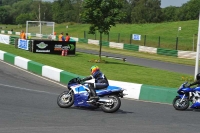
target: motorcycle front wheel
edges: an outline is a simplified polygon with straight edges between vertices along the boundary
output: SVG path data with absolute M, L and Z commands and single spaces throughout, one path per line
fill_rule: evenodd
M 105 104 L 101 105 L 101 109 L 105 112 L 107 113 L 111 113 L 115 112 L 119 109 L 121 105 L 121 101 L 119 97 L 115 95 L 111 95 L 113 96 L 109 96 L 108 99 L 110 99 L 111 102 L 107 103 L 103 103 Z
M 74 95 L 73 91 L 65 91 L 59 95 L 57 99 L 57 103 L 59 107 L 63 108 L 67 108 L 71 107 L 74 103 Z
M 175 99 L 174 97 L 173 103 L 173 107 L 177 110 L 186 110 L 189 106 L 189 100 L 188 99 L 184 99 L 181 101 L 182 98 L 178 97 L 176 97 Z

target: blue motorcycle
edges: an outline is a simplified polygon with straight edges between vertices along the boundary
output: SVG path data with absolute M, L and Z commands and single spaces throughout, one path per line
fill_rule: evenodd
M 173 107 L 177 110 L 186 110 L 189 106 L 191 101 L 192 105 L 189 107 L 192 109 L 200 109 L 200 87 L 197 87 L 193 88 L 187 87 L 187 83 L 189 82 L 184 82 L 179 88 L 177 92 L 179 95 L 174 98 L 173 103 Z
M 81 82 L 80 78 L 79 77 L 71 79 L 68 83 L 68 89 L 69 90 L 65 91 L 58 96 L 57 101 L 58 106 L 62 108 L 68 108 L 72 106 L 73 105 L 77 107 L 86 107 L 95 109 L 100 108 L 105 112 L 110 113 L 116 112 L 120 107 L 121 105 L 121 101 L 119 97 L 124 98 L 122 97 L 126 94 L 123 94 L 124 89 L 114 86 L 109 86 L 106 88 L 98 90 L 96 90 L 97 95 L 99 96 L 99 100 L 91 102 L 89 99 L 90 97 L 90 91 L 88 87 L 88 83 L 86 82 Z

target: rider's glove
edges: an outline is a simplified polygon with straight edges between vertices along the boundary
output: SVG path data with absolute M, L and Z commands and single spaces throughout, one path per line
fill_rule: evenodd
M 79 79 L 78 82 L 79 83 L 83 82 L 83 80 L 81 79 Z
M 190 87 L 192 85 L 190 84 L 189 84 L 185 87 Z

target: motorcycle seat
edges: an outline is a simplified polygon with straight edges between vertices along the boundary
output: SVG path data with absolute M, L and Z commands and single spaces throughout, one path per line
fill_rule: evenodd
M 105 87 L 107 88 L 95 89 L 98 90 L 105 90 L 109 87 Z

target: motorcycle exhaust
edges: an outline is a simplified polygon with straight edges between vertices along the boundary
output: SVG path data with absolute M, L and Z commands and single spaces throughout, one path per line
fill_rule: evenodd
M 112 102 L 112 100 L 105 98 L 101 98 L 97 101 L 99 102 L 108 103 Z

